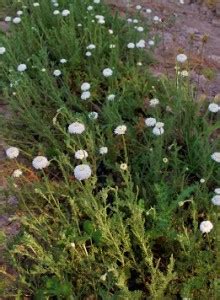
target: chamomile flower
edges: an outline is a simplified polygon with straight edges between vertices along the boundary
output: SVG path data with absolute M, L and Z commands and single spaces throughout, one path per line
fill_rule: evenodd
M 145 123 L 147 127 L 154 127 L 156 124 L 156 119 L 151 117 L 150 118 L 146 118 L 145 121 Z
M 74 175 L 76 178 L 76 179 L 80 181 L 88 179 L 91 176 L 92 172 L 92 171 L 89 165 L 85 164 L 83 164 L 76 166 L 74 169 Z
M 217 194 L 220 195 L 220 188 L 217 188 L 213 191 Z
M 164 157 L 163 160 L 163 161 L 166 165 L 169 161 L 168 158 Z
M 143 32 L 144 30 L 145 29 L 141 26 L 139 26 L 139 28 L 138 26 L 136 30 L 139 32 Z
M 58 70 L 54 70 L 53 74 L 55 77 L 59 77 L 62 73 L 61 71 L 57 69 Z
M 108 152 L 108 148 L 106 147 L 100 147 L 99 149 L 99 153 L 102 155 L 109 153 Z
M 150 105 L 150 107 L 156 107 L 159 103 L 159 99 L 155 98 L 154 98 L 152 99 L 151 99 L 149 103 Z
M 26 64 L 19 64 L 17 68 L 17 71 L 22 72 L 24 72 L 27 68 Z
M 140 5 L 136 5 L 136 10 L 141 10 L 142 8 L 142 6 Z
M 65 16 L 69 16 L 70 12 L 70 11 L 66 9 L 64 10 L 63 10 L 61 14 L 63 15 L 61 16 L 67 17 Z
M 152 47 L 153 45 L 154 47 L 155 43 L 153 40 L 149 40 L 148 43 L 148 45 Z
M 94 0 L 92 1 L 96 4 L 100 4 L 100 0 Z
M 83 123 L 77 122 L 75 122 L 71 124 L 68 127 L 68 132 L 72 134 L 82 134 L 85 130 L 85 125 Z
M 6 154 L 9 159 L 13 159 L 18 157 L 19 153 L 19 149 L 16 147 L 8 147 L 10 148 L 6 149 Z
M 54 9 L 53 14 L 56 15 L 60 14 L 60 11 L 59 10 L 55 10 Z
M 118 135 L 124 135 L 125 134 L 127 130 L 127 126 L 125 125 L 120 125 L 116 127 L 114 131 L 115 134 Z
M 84 82 L 81 86 L 81 91 L 86 91 L 90 90 L 91 86 L 88 82 Z
M 16 14 L 19 16 L 23 15 L 23 11 L 19 10 L 19 12 L 18 10 Z
M 121 170 L 126 171 L 128 167 L 126 163 L 122 163 L 121 165 L 120 163 L 120 168 Z
M 131 42 L 127 44 L 127 48 L 130 49 L 134 49 L 135 48 L 135 44 Z
M 159 136 L 164 134 L 164 128 L 162 127 L 159 128 L 155 126 L 153 129 L 153 131 L 152 131 L 154 135 Z
M 91 93 L 88 91 L 86 91 L 82 93 L 81 96 L 81 100 L 86 100 L 90 98 L 91 97 Z
M 89 11 L 93 10 L 93 6 L 89 5 L 87 8 L 88 12 Z
M 35 7 L 39 7 L 41 5 L 37 2 L 34 2 L 33 5 Z
M 187 56 L 184 54 L 178 54 L 176 57 L 177 62 L 181 63 L 185 63 L 187 60 Z
M 86 150 L 77 150 L 75 153 L 75 158 L 80 160 L 85 159 L 88 157 L 88 154 Z
M 145 40 L 141 39 L 143 40 L 140 40 L 140 41 L 136 43 L 136 47 L 139 48 L 145 48 L 146 44 Z
M 21 22 L 21 18 L 20 17 L 17 17 L 13 18 L 12 22 L 15 24 L 19 24 Z
M 220 195 L 215 195 L 211 200 L 214 205 L 220 206 Z
M 6 52 L 6 48 L 4 47 L 0 47 L 0 55 L 4 54 Z
M 116 95 L 112 94 L 111 94 L 107 96 L 107 100 L 109 101 L 113 101 L 115 99 Z
M 92 53 L 89 51 L 88 51 L 84 54 L 88 57 L 92 56 Z
M 67 60 L 63 58 L 61 60 L 60 58 L 60 63 L 63 64 L 67 63 Z
M 35 169 L 39 169 L 40 170 L 45 168 L 49 166 L 50 162 L 48 160 L 45 156 L 38 156 L 34 158 L 32 162 L 32 164 Z
M 210 112 L 217 113 L 219 110 L 220 112 L 220 106 L 219 105 L 215 103 L 211 103 L 210 105 L 209 103 L 208 109 Z
M 200 181 L 200 183 L 205 183 L 205 179 L 203 178 L 201 178 Z
M 157 16 L 154 16 L 153 19 L 154 23 L 156 23 L 156 24 L 160 22 L 161 22 L 161 18 Z
M 93 44 L 91 44 L 87 46 L 86 49 L 91 50 L 95 49 L 97 47 Z
M 17 178 L 21 176 L 23 174 L 22 170 L 18 169 L 17 169 L 13 171 L 12 176 L 13 177 Z
M 217 162 L 220 163 L 220 152 L 214 152 L 211 156 L 212 159 Z
M 111 77 L 113 74 L 113 70 L 109 68 L 105 68 L 102 73 L 104 73 L 102 74 L 106 77 Z
M 12 17 L 10 16 L 6 16 L 4 20 L 6 22 L 11 22 L 12 21 Z
M 112 29 L 110 29 L 108 30 L 109 34 L 113 34 L 114 33 Z
M 209 221 L 202 221 L 200 224 L 200 231 L 203 233 L 209 233 L 213 228 L 213 224 Z
M 96 120 L 98 117 L 98 113 L 94 111 L 92 113 L 91 111 L 88 115 L 88 117 L 92 120 Z

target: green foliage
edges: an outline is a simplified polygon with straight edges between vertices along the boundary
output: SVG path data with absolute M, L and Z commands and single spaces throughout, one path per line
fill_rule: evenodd
M 31 0 L 21 2 L 29 8 L 25 11 L 21 24 L 10 26 L 10 34 L 1 37 L 1 43 L 7 50 L 1 60 L 0 84 L 5 101 L 9 106 L 11 118 L 1 120 L 4 137 L 7 143 L 20 148 L 22 159 L 18 158 L 17 162 L 24 174 L 21 178 L 10 178 L 10 192 L 18 197 L 20 204 L 20 213 L 21 232 L 8 247 L 11 263 L 17 274 L 16 284 L 7 292 L 21 298 L 25 295 L 38 299 L 171 299 L 175 297 L 189 297 L 193 299 L 212 299 L 216 282 L 215 262 L 220 247 L 215 239 L 215 229 L 208 235 L 201 235 L 198 224 L 203 220 L 211 220 L 215 227 L 216 219 L 215 209 L 210 201 L 214 189 L 220 184 L 219 167 L 210 157 L 220 146 L 220 140 L 214 138 L 220 127 L 219 118 L 207 111 L 207 103 L 203 107 L 195 102 L 187 79 L 177 78 L 176 82 L 165 77 L 156 78 L 150 74 L 149 68 L 153 61 L 149 49 L 127 49 L 127 44 L 150 36 L 150 26 L 142 32 L 135 31 L 133 26 L 110 12 L 104 4 L 94 5 L 94 15 L 86 9 L 92 1 L 61 1 L 59 10 L 70 9 L 70 15 L 66 18 L 54 15 L 50 1 L 42 0 L 39 7 L 33 7 Z M 91 165 L 92 175 L 87 181 L 77 181 L 73 174 L 73 168 L 80 163 L 73 156 L 78 149 L 85 149 L 90 156 L 82 162 Z M 144 122 L 147 117 L 153 117 L 166 125 L 164 135 L 156 136 Z M 29 164 L 36 155 L 43 155 L 50 159 L 50 166 L 43 171 L 33 170 Z M 84 122 L 86 129 L 81 135 L 71 135 L 68 131 L 68 125 L 76 121 Z M 81 92 L 80 86 L 84 82 L 91 83 L 91 98 L 86 101 L 80 100 Z M 114 128 L 124 123 L 128 128 L 124 136 L 114 134 Z M 86 48 L 91 43 L 96 45 L 91 57 L 85 57 Z M 97 14 L 105 16 L 105 25 L 92 22 Z M 101 71 L 108 67 L 113 70 L 113 77 L 105 78 Z M 27 63 L 27 70 L 20 74 L 16 67 L 22 63 Z M 99 113 L 98 120 L 92 120 L 87 116 L 92 110 Z M 108 146 L 108 153 L 102 156 L 98 151 L 101 146 Z M 149 104 L 152 98 L 158 98 L 160 102 L 155 108 Z M 63 74 L 59 77 L 53 76 L 54 69 L 60 69 Z M 114 101 L 106 100 L 109 94 L 117 95 Z M 126 163 L 128 168 L 124 170 L 120 168 L 121 163 Z M 66 64 L 59 63 L 62 58 L 68 59 Z M 19 3 L 14 7 L 19 10 Z M 116 48 L 109 48 L 112 43 Z M 110 28 L 115 34 L 109 33 Z

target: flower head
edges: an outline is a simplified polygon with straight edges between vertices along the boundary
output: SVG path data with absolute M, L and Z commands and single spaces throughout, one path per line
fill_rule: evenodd
M 66 9 L 64 10 L 63 10 L 61 14 L 63 14 L 61 15 L 65 17 L 68 16 L 70 13 L 70 11 Z
M 214 205 L 220 206 L 220 195 L 215 195 L 211 200 Z
M 75 122 L 71 124 L 68 127 L 68 132 L 72 134 L 82 134 L 85 130 L 85 125 L 83 123 L 77 122 Z
M 108 148 L 106 147 L 100 147 L 99 149 L 99 153 L 102 155 L 109 153 L 108 152 Z
M 115 95 L 113 94 L 111 94 L 107 96 L 107 100 L 109 101 L 113 101 L 115 99 Z
M 220 163 L 220 152 L 214 152 L 211 156 L 212 159 L 217 162 Z
M 213 191 L 217 194 L 220 195 L 220 188 L 217 188 Z
M 187 56 L 184 54 L 178 54 L 176 57 L 177 62 L 181 63 L 185 63 L 187 59 Z
M 150 107 L 156 107 L 159 103 L 159 99 L 155 98 L 154 98 L 152 99 L 151 99 L 149 103 L 150 105 Z
M 60 63 L 63 64 L 67 63 L 67 60 L 63 58 L 61 60 L 60 58 Z
M 109 77 L 113 75 L 113 70 L 109 68 L 105 68 L 103 71 L 103 75 L 106 77 Z
M 219 110 L 220 112 L 220 106 L 219 105 L 215 103 L 211 103 L 210 105 L 209 103 L 208 109 L 210 112 L 217 113 Z
M 126 163 L 122 163 L 121 165 L 120 163 L 120 169 L 124 171 L 127 170 L 128 167 Z
M 115 128 L 114 133 L 117 135 L 124 135 L 127 130 L 127 126 L 125 125 L 120 125 Z
M 213 224 L 209 221 L 202 221 L 200 224 L 200 231 L 203 233 L 209 233 L 213 228 Z
M 17 169 L 13 171 L 12 176 L 16 178 L 20 177 L 23 173 L 22 171 L 23 170 Z
M 130 49 L 134 49 L 135 48 L 135 44 L 131 42 L 127 44 L 127 48 Z
M 19 66 L 18 64 L 17 71 L 22 72 L 24 72 L 27 68 L 26 64 L 20 64 Z
M 6 48 L 4 47 L 0 47 L 0 55 L 4 54 L 6 52 Z
M 93 111 L 89 113 L 88 116 L 90 119 L 95 120 L 98 118 L 98 113 L 94 111 Z
M 49 166 L 50 163 L 46 157 L 42 156 L 38 156 L 34 158 L 32 162 L 32 164 L 35 169 L 39 169 L 40 170 L 45 168 Z
M 86 100 L 90 98 L 91 97 L 91 93 L 88 91 L 86 91 L 81 94 L 81 98 L 82 100 Z
M 18 157 L 19 153 L 19 149 L 16 147 L 10 147 L 6 150 L 6 154 L 8 158 L 13 159 Z
M 147 127 L 154 127 L 156 124 L 156 119 L 151 117 L 150 118 L 146 118 L 145 121 L 145 123 Z
M 12 22 L 15 24 L 19 24 L 21 22 L 21 18 L 20 17 L 17 17 L 13 18 Z
M 87 82 L 83 83 L 81 86 L 81 90 L 84 91 L 88 91 L 91 87 L 91 85 Z
M 91 176 L 92 172 L 90 166 L 86 164 L 82 164 L 77 166 L 74 168 L 74 176 L 75 176 L 77 180 L 81 181 L 87 179 Z
M 56 77 L 58 77 L 62 74 L 60 70 L 56 69 L 58 70 L 54 70 L 53 75 Z
M 88 154 L 86 150 L 77 150 L 75 153 L 75 158 L 80 160 L 85 159 L 88 157 Z
M 164 134 L 164 128 L 162 127 L 159 128 L 155 126 L 153 129 L 153 131 L 152 131 L 154 135 L 159 136 Z

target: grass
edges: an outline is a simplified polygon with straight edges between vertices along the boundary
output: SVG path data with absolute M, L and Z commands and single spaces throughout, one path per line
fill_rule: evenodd
M 94 4 L 92 12 L 86 9 L 93 1 L 60 1 L 59 10 L 70 9 L 70 16 L 53 15 L 53 7 L 50 2 L 44 0 L 35 8 L 28 0 L 21 3 L 26 6 L 20 25 L 11 24 L 9 35 L 1 35 L 0 45 L 6 47 L 6 53 L 0 57 L 1 68 L 0 79 L 3 98 L 9 107 L 11 118 L 7 120 L 2 116 L 1 121 L 4 138 L 8 145 L 18 147 L 21 155 L 15 160 L 16 166 L 24 172 L 20 178 L 8 177 L 8 192 L 19 199 L 19 219 L 22 229 L 15 239 L 8 241 L 6 258 L 17 274 L 10 285 L 3 290 L 3 296 L 22 299 L 26 296 L 36 299 L 177 299 L 181 297 L 196 299 L 215 299 L 217 291 L 219 246 L 216 236 L 218 231 L 217 208 L 211 201 L 215 188 L 220 186 L 219 164 L 211 159 L 211 153 L 219 151 L 220 142 L 215 136 L 220 126 L 219 113 L 209 113 L 207 102 L 196 102 L 188 80 L 178 75 L 175 81 L 165 77 L 156 78 L 148 71 L 153 61 L 151 49 L 127 49 L 127 43 L 151 38 L 151 22 L 144 24 L 144 32 L 137 32 L 133 26 L 112 13 L 104 4 Z M 78 149 L 85 149 L 89 155 L 83 162 L 91 167 L 92 176 L 84 181 L 78 181 L 73 173 L 74 167 L 81 163 L 73 157 Z M 147 117 L 153 117 L 165 124 L 163 135 L 157 137 L 145 123 Z M 38 154 L 50 159 L 50 166 L 40 171 L 33 168 L 30 163 Z M 77 121 L 84 123 L 86 130 L 80 135 L 69 134 L 68 125 Z M 81 100 L 80 86 L 84 81 L 91 84 L 91 98 L 85 101 Z M 210 220 L 215 226 L 209 234 L 202 234 L 198 226 L 205 220 Z M 115 128 L 123 123 L 128 127 L 125 135 L 114 135 Z M 86 56 L 87 46 L 92 43 L 96 45 L 91 57 Z M 106 79 L 101 72 L 106 68 L 111 68 L 114 74 Z M 105 15 L 105 24 L 98 24 L 95 15 Z M 17 72 L 17 66 L 24 63 L 28 66 L 26 72 Z M 92 120 L 87 115 L 94 110 L 98 113 L 98 120 Z M 98 149 L 103 146 L 108 147 L 108 153 L 102 156 Z M 150 105 L 152 98 L 160 99 L 156 108 Z M 114 102 L 106 100 L 109 94 L 116 94 Z M 57 69 L 61 70 L 61 76 L 55 77 L 52 72 Z M 13 9 L 21 9 L 21 4 L 17 3 Z M 127 169 L 121 169 L 121 163 L 127 164 Z M 68 61 L 64 64 L 59 63 L 62 58 Z M 109 48 L 112 43 L 116 48 Z

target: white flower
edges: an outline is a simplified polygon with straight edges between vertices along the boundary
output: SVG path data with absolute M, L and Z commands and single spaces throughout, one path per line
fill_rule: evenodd
M 92 53 L 89 51 L 88 51 L 84 54 L 88 57 L 92 56 Z
M 20 177 L 23 173 L 20 169 L 17 169 L 13 171 L 12 176 L 16 178 Z
M 91 50 L 96 48 L 97 47 L 93 44 L 91 44 L 87 46 L 86 49 Z
M 53 14 L 56 15 L 60 14 L 60 11 L 59 10 L 55 10 L 54 9 Z
M 136 9 L 139 10 L 141 10 L 142 6 L 140 5 L 136 5 Z
M 118 135 L 124 135 L 127 129 L 126 125 L 120 125 L 116 127 L 114 131 L 115 134 Z
M 23 13 L 23 11 L 19 10 L 19 12 L 18 10 L 16 14 L 19 16 L 21 16 Z
M 100 279 L 102 281 L 106 281 L 107 277 L 107 273 L 106 273 L 102 275 L 101 274 Z
M 156 119 L 151 117 L 150 118 L 146 118 L 145 121 L 145 123 L 147 127 L 154 127 L 156 124 Z
M 80 23 L 77 24 L 78 27 L 82 27 L 82 24 Z
M 209 221 L 202 221 L 200 224 L 200 231 L 203 233 L 209 233 L 213 228 L 213 224 Z
M 220 152 L 214 152 L 211 156 L 212 159 L 217 162 L 220 163 Z
M 83 160 L 81 159 L 85 159 L 89 156 L 88 155 L 87 151 L 83 150 L 79 150 L 75 152 L 75 158 L 78 159 Z
M 96 4 L 99 4 L 100 2 L 100 0 L 94 0 L 92 1 Z
M 88 12 L 89 11 L 93 10 L 93 5 L 92 7 L 91 5 L 87 7 Z
M 164 128 L 162 127 L 159 128 L 155 126 L 153 129 L 153 131 L 152 131 L 154 135 L 160 136 L 161 135 L 164 133 Z
M 149 40 L 148 43 L 149 46 L 154 46 L 155 44 L 156 43 L 152 40 Z
M 220 206 L 220 195 L 215 195 L 211 200 L 214 205 Z
M 113 30 L 110 29 L 108 30 L 109 34 L 113 34 L 114 33 Z
M 81 100 L 86 100 L 90 98 L 91 94 L 89 91 L 86 91 L 82 93 L 81 96 Z
M 16 147 L 10 147 L 6 150 L 6 154 L 8 158 L 13 159 L 18 157 L 19 153 L 19 149 Z
M 215 113 L 219 111 L 220 110 L 220 106 L 219 105 L 215 103 L 211 103 L 210 105 L 209 103 L 208 109 L 209 111 Z
M 126 171 L 128 167 L 126 163 L 122 163 L 121 165 L 120 163 L 120 169 L 125 171 L 125 169 Z
M 136 42 L 136 47 L 139 48 L 144 48 L 146 44 L 144 40 L 143 39 L 141 40 L 137 43 Z
M 168 163 L 168 158 L 164 157 L 166 158 L 163 158 L 163 161 L 165 164 Z
M 220 195 L 220 188 L 216 188 L 214 191 L 215 193 Z
M 91 175 L 92 172 L 90 166 L 86 164 L 82 164 L 77 166 L 76 166 L 74 170 L 74 176 L 75 176 L 77 180 L 81 181 L 82 180 L 88 179 Z
M 133 23 L 136 24 L 139 22 L 137 19 L 133 19 Z
M 12 22 L 15 24 L 19 24 L 21 22 L 21 18 L 20 17 L 17 17 L 13 18 Z
M 39 7 L 41 5 L 37 2 L 34 2 L 33 5 L 35 7 Z
M 152 12 L 152 10 L 148 8 L 148 9 L 145 10 L 146 13 L 151 14 Z
M 113 101 L 114 100 L 116 96 L 113 94 L 111 94 L 107 96 L 107 100 L 109 101 Z
M 26 64 L 20 64 L 19 66 L 18 64 L 17 71 L 22 72 L 24 72 L 27 68 Z
M 73 242 L 69 245 L 74 249 L 75 249 L 76 246 L 74 242 Z
M 91 87 L 91 86 L 88 82 L 84 82 L 81 86 L 81 90 L 84 91 L 88 91 Z
M 109 153 L 108 152 L 108 148 L 106 147 L 100 147 L 99 149 L 99 153 L 102 155 Z
M 201 178 L 200 181 L 200 183 L 205 183 L 205 179 L 203 178 Z
M 57 69 L 58 70 L 54 70 L 53 75 L 57 77 L 59 77 L 61 75 L 61 71 Z
M 156 98 L 154 98 L 150 100 L 150 105 L 151 107 L 155 107 L 159 104 L 159 100 Z
M 66 9 L 62 11 L 62 16 L 66 17 L 67 16 L 70 14 L 70 11 Z
M 91 111 L 88 115 L 89 118 L 93 120 L 96 120 L 98 117 L 98 113 L 94 111 L 92 113 Z
M 187 56 L 184 54 L 178 54 L 176 57 L 177 62 L 181 63 L 185 63 L 187 59 Z
M 143 65 L 142 62 L 137 62 L 138 67 L 139 66 L 142 66 Z
M 137 29 L 138 32 L 143 32 L 144 30 L 145 29 L 141 26 L 137 27 Z
M 132 18 L 128 18 L 127 21 L 128 23 L 132 23 L 133 22 Z
M 61 60 L 60 58 L 60 63 L 64 64 L 67 63 L 67 60 L 63 58 Z
M 6 48 L 4 47 L 0 47 L 0 55 L 4 54 L 6 52 Z
M 129 43 L 128 43 L 127 47 L 129 48 L 127 49 L 131 49 L 135 48 L 135 44 L 131 42 Z
M 186 70 L 184 70 L 180 72 L 180 75 L 183 77 L 188 77 L 189 75 L 188 71 Z
M 109 48 L 112 49 L 113 49 L 117 46 L 114 44 L 110 44 Z
M 82 134 L 85 130 L 85 125 L 83 123 L 77 122 L 75 122 L 71 124 L 68 127 L 68 132 L 72 134 Z
M 103 75 L 106 77 L 109 77 L 113 75 L 113 70 L 109 68 L 105 68 L 103 71 Z
M 164 123 L 162 122 L 157 122 L 155 126 L 155 127 L 159 128 L 163 128 L 164 127 Z
M 45 168 L 49 166 L 50 163 L 46 157 L 42 156 L 38 156 L 34 158 L 32 162 L 33 167 L 36 169 L 40 169 L 40 170 Z
M 6 21 L 4 22 L 11 22 L 12 18 L 11 16 L 6 16 L 4 20 Z
M 161 18 L 157 17 L 159 16 L 154 16 L 153 19 L 154 22 L 157 23 L 161 22 Z
M 105 24 L 105 20 L 101 18 L 99 20 L 98 18 L 98 23 L 101 24 Z

